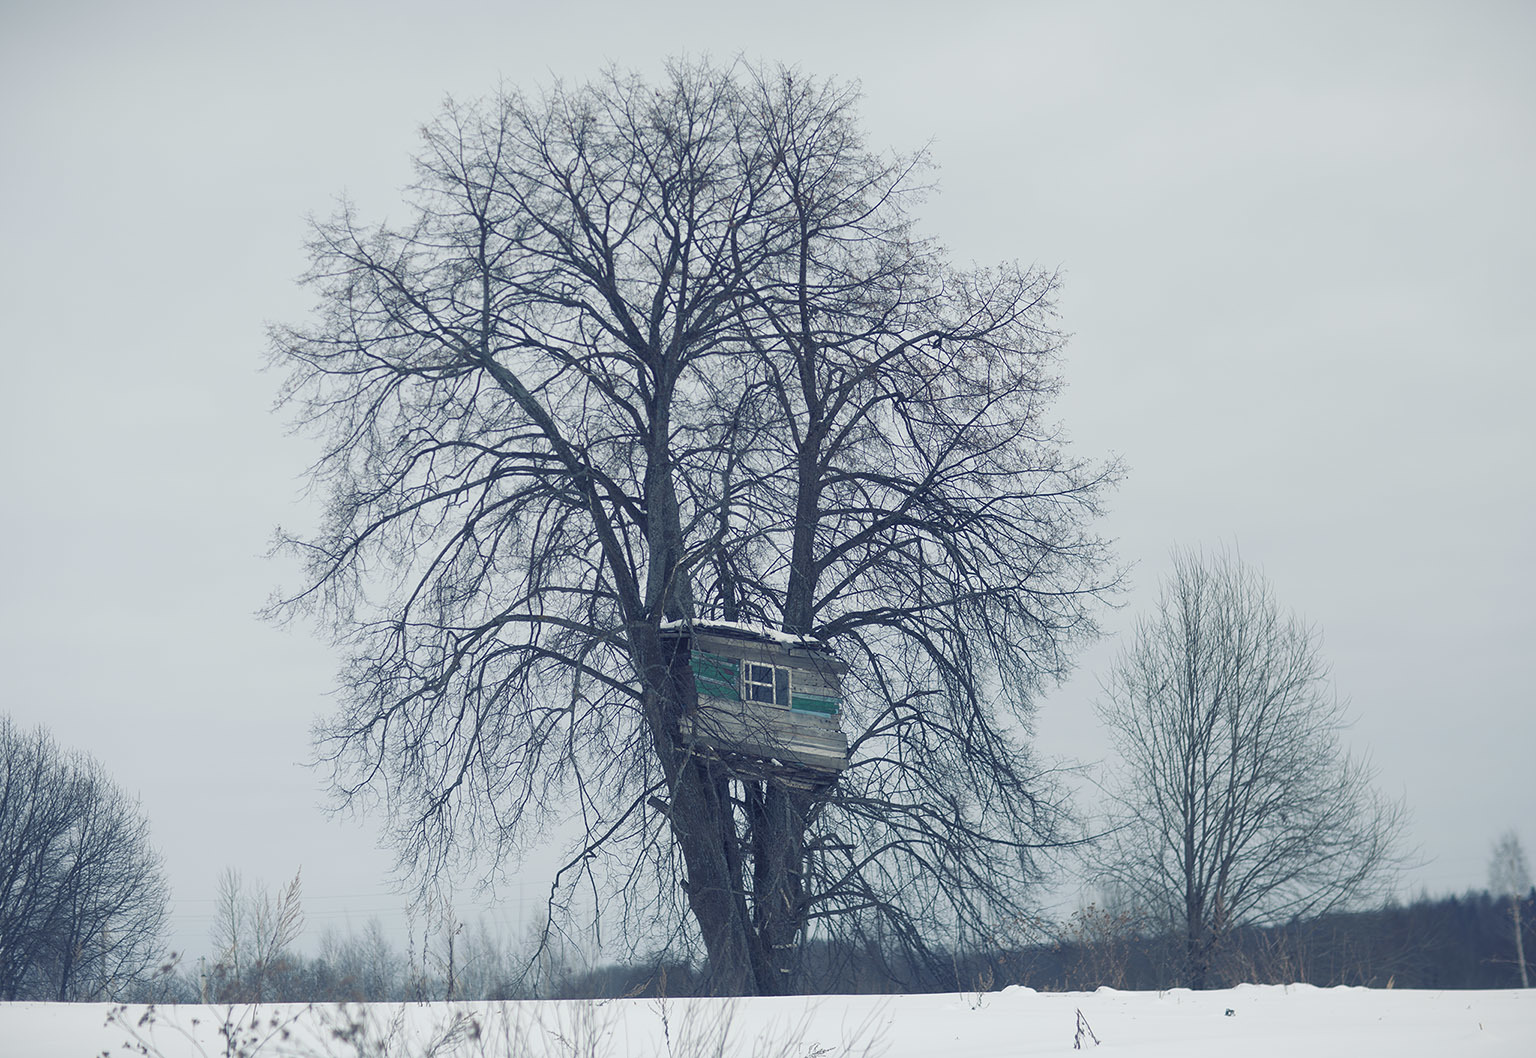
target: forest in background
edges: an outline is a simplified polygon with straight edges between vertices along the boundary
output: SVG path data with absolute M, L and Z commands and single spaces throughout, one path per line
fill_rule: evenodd
M 708 987 L 697 966 L 670 960 L 581 968 L 547 951 L 537 960 L 530 955 L 533 944 L 514 945 L 462 924 L 425 931 L 403 951 L 391 944 L 376 924 L 360 934 L 323 934 L 314 956 L 284 948 L 233 972 L 225 960 L 178 960 L 122 996 L 140 1002 L 309 1002 L 561 999 L 697 995 Z M 1214 971 L 1217 988 L 1243 983 L 1424 989 L 1488 989 L 1520 987 L 1510 898 L 1473 890 L 1459 896 L 1431 897 L 1268 927 L 1239 929 Z M 1152 929 L 1125 913 L 1088 905 L 1060 923 L 1039 922 L 1029 928 L 1039 941 L 1017 949 L 954 952 L 947 975 L 882 951 L 815 942 L 806 947 L 807 971 L 830 994 L 993 991 L 1016 984 L 1042 991 L 1161 990 L 1181 986 L 1182 936 Z M 1524 939 L 1536 943 L 1531 920 L 1536 901 L 1535 887 L 1521 900 Z

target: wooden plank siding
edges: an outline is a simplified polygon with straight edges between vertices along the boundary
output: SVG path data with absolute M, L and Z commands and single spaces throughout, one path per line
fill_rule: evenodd
M 848 667 L 820 647 L 739 633 L 719 634 L 703 629 L 677 635 L 680 647 L 686 642 L 698 697 L 698 712 L 680 719 L 681 735 L 714 751 L 762 760 L 765 766 L 804 769 L 821 774 L 841 772 L 848 764 L 848 742 L 838 722 L 841 695 L 840 678 Z M 743 664 L 748 662 L 788 671 L 788 695 L 780 683 L 774 695 L 778 703 L 744 699 Z
M 740 700 L 740 663 L 735 659 L 697 649 L 691 652 L 690 666 L 693 670 L 698 694 L 704 696 Z
M 791 693 L 791 707 L 793 711 L 815 713 L 828 716 L 836 716 L 839 711 L 839 699 L 820 695 Z
M 848 742 L 833 717 L 737 700 L 701 699 L 698 713 L 681 719 L 681 734 L 717 751 L 742 754 L 767 761 L 780 760 L 821 771 L 839 772 L 847 766 Z

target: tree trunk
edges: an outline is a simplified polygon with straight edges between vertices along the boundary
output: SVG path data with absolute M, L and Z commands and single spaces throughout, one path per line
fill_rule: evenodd
M 645 707 L 653 741 L 667 781 L 669 796 L 668 819 L 687 872 L 683 886 L 708 956 L 707 992 L 717 995 L 753 995 L 758 991 L 752 964 L 748 922 L 739 857 L 733 856 L 734 828 L 727 779 L 718 763 L 688 753 L 677 743 L 678 718 L 697 701 L 687 649 L 666 649 L 649 624 L 632 631 L 632 646 L 645 689 Z
M 1208 987 L 1209 966 L 1213 947 L 1213 939 L 1210 928 L 1205 921 L 1204 903 L 1197 896 L 1190 896 L 1186 902 L 1185 969 L 1190 989 L 1203 990 Z
M 758 979 L 766 994 L 790 994 L 797 986 L 800 946 L 806 926 L 805 859 L 805 834 L 819 798 L 810 792 L 792 788 L 770 779 L 763 783 L 752 824 L 754 856 L 754 917 Z M 807 435 L 798 455 L 796 510 L 782 631 L 800 635 L 812 635 L 817 577 L 816 548 L 821 482 L 818 458 L 823 439 L 814 373 L 807 357 L 802 359 L 802 387 L 808 403 Z
M 1196 927 L 1192 925 L 1186 937 L 1186 969 L 1190 987 L 1194 990 L 1203 990 L 1207 988 L 1208 974 L 1208 958 L 1204 943 Z
M 727 784 L 709 762 L 694 757 L 682 767 L 672 800 L 672 825 L 688 872 L 684 885 L 691 910 L 698 923 L 708 956 L 707 993 L 714 995 L 754 995 L 760 992 L 752 964 L 744 897 L 739 872 L 734 870 L 727 852 L 728 828 L 734 827 L 729 808 Z
M 1523 897 L 1517 893 L 1512 898 L 1512 913 L 1515 937 L 1517 962 L 1519 966 L 1522 988 L 1530 988 L 1523 943 L 1520 905 Z
M 658 619 L 690 619 L 695 615 L 691 579 L 682 566 L 685 551 L 672 466 L 668 449 L 670 386 L 658 386 L 645 479 L 648 557 L 643 619 L 632 623 L 631 648 L 644 689 L 646 716 L 670 792 L 669 821 L 685 866 L 684 889 L 708 955 L 707 992 L 717 995 L 756 995 L 744 888 L 727 777 L 717 762 L 692 755 L 678 745 L 679 717 L 698 703 L 687 651 L 664 647 L 655 630 Z
M 770 779 L 755 787 L 751 801 L 752 844 L 754 859 L 754 967 L 762 995 L 786 995 L 795 991 L 799 966 L 799 939 L 804 926 L 804 837 L 812 801 L 811 796 Z

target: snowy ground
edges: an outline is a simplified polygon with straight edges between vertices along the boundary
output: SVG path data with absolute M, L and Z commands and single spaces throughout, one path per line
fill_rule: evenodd
M 350 1008 L 283 1006 L 234 1009 L 240 1025 L 230 1046 L 220 1031 L 232 1013 L 227 1008 L 167 1007 L 154 1012 L 154 1021 L 139 1025 L 146 1008 L 129 1008 L 108 1026 L 109 1006 L 29 1003 L 0 1004 L 0 1056 L 10 1058 L 91 1058 L 104 1052 L 180 1056 L 259 1055 L 268 1058 L 299 1056 L 545 1055 L 578 1058 L 609 1056 L 834 1058 L 841 1055 L 937 1056 L 1071 1055 L 1075 1044 L 1109 1058 L 1390 1056 L 1404 1058 L 1480 1055 L 1536 1057 L 1536 990 L 1419 992 L 1406 990 L 1320 989 L 1309 986 L 1244 986 L 1224 991 L 1041 993 L 1017 987 L 996 993 L 869 997 L 812 997 L 770 1000 L 625 1000 L 547 1003 L 386 1005 Z

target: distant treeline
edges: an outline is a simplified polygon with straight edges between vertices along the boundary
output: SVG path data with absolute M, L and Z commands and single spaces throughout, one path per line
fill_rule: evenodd
M 1213 988 L 1246 983 L 1299 983 L 1430 989 L 1485 989 L 1519 987 L 1510 900 L 1474 891 L 1466 895 L 1393 904 L 1374 910 L 1337 913 L 1269 928 L 1240 928 L 1216 964 Z M 1090 990 L 1103 986 L 1129 990 L 1181 987 L 1182 937 L 1140 926 L 1128 916 L 1089 906 L 1051 930 L 1052 938 L 1019 950 L 959 955 L 947 966 L 896 965 L 877 951 L 836 950 L 824 945 L 807 946 L 807 977 L 834 993 L 876 993 L 894 991 L 987 991 L 1016 984 L 1049 991 Z M 607 968 L 572 976 L 561 983 L 558 994 L 567 998 L 686 993 L 699 980 L 686 966 Z M 1521 903 L 1527 951 L 1536 951 L 1531 910 L 1536 907 L 1535 888 Z
M 1483 989 L 1519 987 L 1510 898 L 1471 893 L 1326 916 L 1269 928 L 1240 928 L 1215 966 L 1215 987 L 1244 983 L 1299 983 L 1428 989 Z M 264 966 L 257 987 L 261 1000 L 285 1002 L 418 1001 L 445 999 L 587 998 L 698 994 L 705 984 L 698 967 L 675 962 L 644 962 L 579 970 L 545 956 L 537 974 L 530 974 L 530 956 L 475 933 L 460 934 L 450 950 L 397 951 L 376 928 L 360 936 L 326 936 L 316 956 L 286 954 Z M 1021 949 L 955 954 L 943 966 L 902 963 L 872 945 L 862 950 L 813 943 L 805 948 L 804 976 L 826 992 L 987 991 L 1020 984 L 1040 990 L 1163 989 L 1182 986 L 1180 937 L 1136 923 L 1131 916 L 1088 906 L 1058 925 L 1040 927 L 1041 941 Z M 252 981 L 202 959 L 168 968 L 124 998 L 169 1002 L 240 1002 L 255 999 Z M 1522 901 L 1526 946 L 1536 952 L 1536 892 L 1534 888 Z
M 1373 910 L 1335 913 L 1267 928 L 1240 928 L 1215 964 L 1213 988 L 1248 983 L 1297 983 L 1426 989 L 1486 989 L 1520 987 L 1509 897 L 1495 898 L 1483 891 L 1392 905 Z M 1182 937 L 1128 927 L 1107 913 L 1090 907 L 1074 915 L 1058 941 L 1018 952 L 965 960 L 961 986 L 991 977 L 997 985 L 1020 984 L 1043 990 L 1089 990 L 1102 986 L 1124 989 L 1162 989 L 1180 986 Z M 1536 905 L 1536 889 L 1523 900 L 1526 948 L 1534 941 L 1528 910 Z

